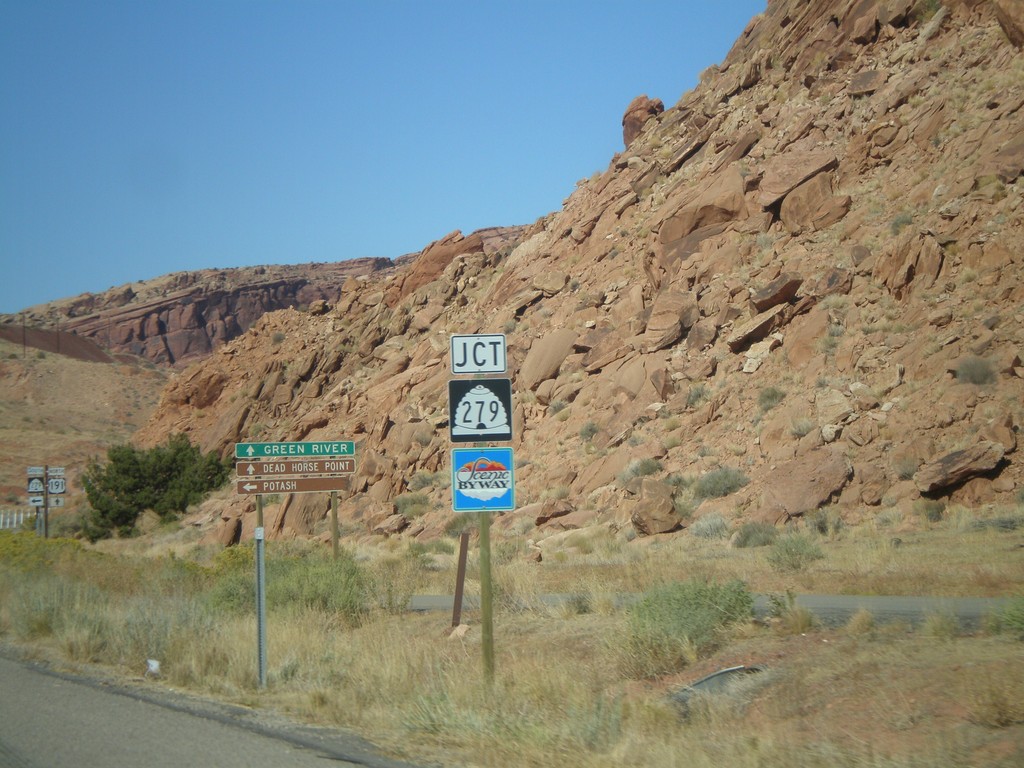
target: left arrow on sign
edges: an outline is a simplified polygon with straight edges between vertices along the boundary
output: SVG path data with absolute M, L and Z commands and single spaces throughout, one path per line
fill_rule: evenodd
M 241 487 L 245 490 L 250 491 L 254 490 L 259 487 L 258 486 L 254 484 L 250 483 L 247 483 Z

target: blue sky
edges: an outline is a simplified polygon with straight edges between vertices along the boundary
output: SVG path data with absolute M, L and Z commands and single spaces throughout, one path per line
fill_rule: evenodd
M 454 230 L 529 223 L 559 208 L 578 180 L 604 168 L 622 147 L 621 116 L 631 99 L 642 92 L 672 105 L 695 84 L 702 69 L 720 62 L 753 15 L 764 10 L 765 0 L 676 1 L 574 0 L 468 1 L 138 0 L 0 0 L 0 313 L 186 269 L 333 261 L 362 256 L 400 257 Z

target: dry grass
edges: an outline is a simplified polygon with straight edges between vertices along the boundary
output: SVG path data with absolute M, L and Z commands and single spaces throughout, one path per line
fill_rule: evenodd
M 275 708 L 312 722 L 365 732 L 389 751 L 418 762 L 488 766 L 676 766 L 684 753 L 689 766 L 838 766 L 1015 765 L 1024 752 L 1024 679 L 1020 679 L 1020 642 L 1014 635 L 961 636 L 944 615 L 931 616 L 919 629 L 877 624 L 871 614 L 859 613 L 841 630 L 823 629 L 793 604 L 785 605 L 775 625 L 735 624 L 711 651 L 693 653 L 669 674 L 645 681 L 628 673 L 621 662 L 629 615 L 615 597 L 675 581 L 743 579 L 753 591 L 955 595 L 1023 593 L 1024 577 L 1012 533 L 945 522 L 922 530 L 879 531 L 867 524 L 814 539 L 825 555 L 800 572 L 779 573 L 768 563 L 768 548 L 732 549 L 723 540 L 686 536 L 632 541 L 612 528 L 562 534 L 542 541 L 543 563 L 527 562 L 516 536 L 495 541 L 496 678 L 492 689 L 482 680 L 480 616 L 466 611 L 467 635 L 450 637 L 448 614 L 404 614 L 399 608 L 411 593 L 452 593 L 455 558 L 394 540 L 386 546 L 361 545 L 355 556 L 374 583 L 373 609 L 357 626 L 317 610 L 271 610 L 268 632 L 269 689 L 257 690 L 253 616 L 212 612 L 204 597 L 223 558 L 195 545 L 189 560 L 154 556 L 160 538 L 119 542 L 105 553 L 51 544 L 15 556 L 0 547 L 0 632 L 6 638 L 56 652 L 71 664 L 99 664 L 130 675 L 142 674 L 146 658 L 159 657 L 166 682 L 252 706 Z M 711 671 L 740 663 L 764 665 L 769 670 L 737 694 L 709 699 L 684 722 L 665 694 Z M 299 556 L 316 545 L 270 542 L 268 557 Z M 466 593 L 479 594 L 477 554 L 473 547 Z M 552 592 L 571 596 L 555 606 L 540 599 Z M 170 531 L 161 534 L 178 549 L 181 543 Z

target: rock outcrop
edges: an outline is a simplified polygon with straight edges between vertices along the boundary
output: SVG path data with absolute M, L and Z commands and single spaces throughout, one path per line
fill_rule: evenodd
M 602 172 L 578 184 L 563 206 L 503 242 L 455 233 L 393 267 L 346 280 L 323 313 L 272 311 L 177 377 L 137 441 L 148 445 L 185 431 L 205 449 L 229 454 L 236 440 L 353 439 L 357 444 L 357 469 L 341 508 L 344 519 L 367 536 L 436 537 L 450 524 L 447 353 L 450 333 L 505 333 L 508 343 L 518 504 L 498 530 L 529 537 L 540 551 L 545 536 L 590 524 L 649 536 L 687 536 L 686 509 L 719 513 L 733 528 L 746 519 L 793 520 L 824 507 L 849 520 L 869 519 L 881 508 L 909 506 L 923 494 L 964 503 L 1014 503 L 1024 483 L 1016 438 L 1024 421 L 1024 177 L 1024 87 L 1013 3 L 953 1 L 935 15 L 908 0 L 812 3 L 772 0 L 702 83 L 666 110 L 638 101 L 624 150 Z M 272 536 L 323 536 L 328 501 L 313 496 L 278 506 Z M 221 542 L 250 532 L 252 510 L 242 498 L 223 501 Z M 413 520 L 394 517 L 406 493 L 423 494 L 427 511 Z M 724 484 L 696 495 L 709 478 Z

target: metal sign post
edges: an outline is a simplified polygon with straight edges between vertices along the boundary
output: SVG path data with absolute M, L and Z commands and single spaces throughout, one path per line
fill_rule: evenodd
M 452 496 L 453 512 L 479 512 L 481 612 L 484 684 L 491 688 L 495 675 L 490 529 L 492 512 L 514 509 L 514 466 L 511 448 L 486 448 L 487 442 L 509 442 L 513 438 L 511 380 L 506 378 L 480 378 L 487 374 L 504 374 L 508 369 L 507 343 L 504 334 L 455 334 L 450 339 L 450 371 L 455 376 L 472 375 L 472 379 L 450 379 L 448 383 L 449 405 L 449 438 L 452 443 L 475 443 L 475 449 L 456 449 L 452 451 Z M 464 551 L 460 553 L 460 564 L 453 617 L 453 623 L 460 619 L 464 569 L 461 563 Z
M 490 512 L 479 512 L 480 545 L 481 618 L 482 630 L 482 648 L 484 679 L 489 688 L 493 684 L 495 667 L 494 652 L 493 617 L 490 535 Z
M 262 496 L 258 494 L 256 503 L 257 517 L 257 525 L 255 529 L 256 590 L 257 624 L 258 678 L 260 689 L 265 689 L 267 684 L 266 614 L 265 584 L 264 539 L 264 528 L 263 519 Z

